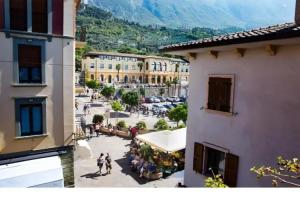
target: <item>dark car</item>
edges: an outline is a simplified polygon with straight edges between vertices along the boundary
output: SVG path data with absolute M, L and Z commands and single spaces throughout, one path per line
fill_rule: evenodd
M 180 97 L 179 100 L 180 98 L 180 102 L 186 102 L 187 98 L 186 100 L 186 97 Z
M 150 97 L 146 97 L 145 99 L 145 103 L 153 103 L 153 99 Z

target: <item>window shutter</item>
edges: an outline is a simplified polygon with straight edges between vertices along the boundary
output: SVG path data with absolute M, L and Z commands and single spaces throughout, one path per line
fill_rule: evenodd
M 231 94 L 231 87 L 232 83 L 231 78 L 223 78 L 220 82 L 221 85 L 219 86 L 222 88 L 220 100 L 220 110 L 226 112 L 230 112 L 230 108 Z
M 4 0 L 0 0 L 0 29 L 3 29 L 4 27 Z
M 27 0 L 10 0 L 10 29 L 15 30 L 27 31 Z
M 18 54 L 19 66 L 26 67 L 40 67 L 41 65 L 41 47 L 39 46 L 21 45 L 19 45 L 18 52 Z
M 64 9 L 64 0 L 54 0 L 52 1 L 53 3 L 52 7 L 53 11 L 53 34 L 59 35 L 63 35 L 63 21 Z
M 203 145 L 199 143 L 195 143 L 194 146 L 194 152 L 193 169 L 194 171 L 201 174 L 203 170 L 202 165 L 203 167 L 203 161 L 204 147 Z
M 47 0 L 32 0 L 32 31 L 34 32 L 47 33 L 48 29 L 48 15 L 47 4 Z
M 225 168 L 224 179 L 224 183 L 230 187 L 236 187 L 237 185 L 238 168 L 239 158 L 238 156 L 228 153 L 226 155 Z
M 209 79 L 209 87 L 208 100 L 207 107 L 208 109 L 217 110 L 218 101 L 217 97 L 218 91 L 217 82 L 218 78 L 214 78 L 212 77 L 210 78 Z

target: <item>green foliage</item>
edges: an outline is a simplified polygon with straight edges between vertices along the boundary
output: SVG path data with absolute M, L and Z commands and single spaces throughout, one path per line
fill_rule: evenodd
M 124 94 L 125 90 L 124 88 L 120 88 L 118 91 L 118 94 L 121 96 Z
M 115 92 L 115 88 L 111 86 L 105 86 L 101 91 L 101 95 L 103 95 L 106 99 L 110 99 L 114 94 Z
M 165 94 L 165 88 L 160 88 L 159 91 L 160 96 L 164 96 L 162 95 Z
M 179 105 L 175 108 L 171 109 L 171 111 L 170 111 L 168 116 L 170 120 L 178 122 L 177 123 L 177 128 L 178 126 L 180 121 L 183 121 L 185 124 L 187 120 L 188 109 L 187 111 L 187 105 L 185 104 L 182 105 Z
M 122 128 L 126 128 L 127 126 L 125 121 L 123 120 L 122 120 L 118 122 L 117 125 L 118 127 Z
M 216 30 L 207 28 L 183 29 L 176 29 L 156 26 L 142 26 L 137 23 L 131 22 L 113 17 L 111 13 L 92 6 L 86 6 L 86 9 L 81 9 L 77 14 L 76 18 L 78 27 L 86 27 L 86 42 L 93 48 L 97 50 L 102 50 L 106 51 L 111 50 L 117 51 L 121 53 L 127 53 L 148 54 L 155 53 L 159 54 L 158 47 L 173 43 L 186 42 L 192 40 L 223 34 L 228 32 L 228 30 Z M 81 30 L 77 28 L 76 38 L 79 39 Z
M 122 111 L 123 111 L 123 109 L 122 105 L 120 101 L 113 101 L 111 104 L 113 110 L 117 112 Z
M 140 95 L 145 96 L 145 88 L 139 88 Z
M 86 86 L 92 89 L 98 89 L 99 87 L 99 83 L 98 83 L 94 80 L 89 80 L 91 81 L 86 81 Z
M 291 160 L 287 160 L 280 156 L 277 159 L 277 161 L 278 167 L 264 166 L 257 167 L 255 166 L 249 170 L 254 173 L 255 173 L 258 179 L 265 177 L 271 177 L 272 179 L 272 185 L 275 186 L 279 186 L 279 183 L 282 183 L 296 187 L 300 187 L 300 183 L 299 179 L 300 175 L 300 162 L 298 158 L 294 158 Z
M 76 71 L 80 71 L 82 68 L 82 61 L 83 55 L 90 51 L 91 51 L 91 47 L 87 45 L 83 48 L 76 48 L 75 53 L 75 61 Z
M 223 183 L 223 178 L 222 180 L 221 175 L 215 175 L 217 176 L 210 177 L 205 180 L 205 187 L 210 188 L 228 188 L 228 186 Z
M 92 122 L 95 124 L 96 123 L 100 123 L 101 124 L 102 123 L 104 119 L 103 115 L 94 115 L 93 118 Z
M 143 121 L 139 121 L 136 125 L 139 130 L 143 130 L 147 129 L 146 123 Z
M 153 151 L 150 145 L 146 144 L 142 145 L 141 144 L 140 151 L 140 152 L 144 159 L 147 160 L 151 159 L 152 155 L 153 155 Z
M 185 124 L 181 124 L 177 127 L 180 128 L 186 128 L 186 125 Z
M 122 95 L 122 101 L 126 104 L 132 107 L 133 106 L 137 106 L 138 104 L 138 99 L 139 101 L 138 94 L 138 93 L 134 91 L 129 91 L 131 92 L 128 92 Z
M 159 119 L 154 126 L 154 128 L 156 128 L 158 130 L 168 130 L 169 129 L 168 122 L 167 124 L 166 120 L 163 119 Z

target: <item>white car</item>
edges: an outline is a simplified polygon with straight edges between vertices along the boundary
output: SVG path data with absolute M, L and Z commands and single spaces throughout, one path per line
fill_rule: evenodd
M 153 111 L 167 112 L 169 110 L 166 108 L 162 105 L 153 105 L 152 108 Z

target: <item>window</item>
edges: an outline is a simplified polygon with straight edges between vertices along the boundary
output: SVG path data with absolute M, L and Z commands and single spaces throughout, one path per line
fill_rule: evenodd
M 95 64 L 94 66 L 94 63 L 91 63 L 90 68 L 94 68 Z
M 220 147 L 213 147 L 214 145 L 195 143 L 194 147 L 193 170 L 197 173 L 202 174 L 206 176 L 212 176 L 213 172 L 216 175 L 220 174 L 224 180 L 224 183 L 230 187 L 236 187 L 237 183 L 238 165 L 239 157 L 230 153 L 226 150 L 222 151 Z
M 112 64 L 109 64 L 109 69 L 112 69 Z
M 231 76 L 212 76 L 209 78 L 208 95 L 208 99 L 207 108 L 211 110 L 213 110 L 225 112 L 232 112 L 232 103 L 233 87 L 232 89 L 233 83 L 233 77 Z
M 100 60 L 104 60 L 104 56 L 102 55 L 99 56 Z
M 187 67 L 186 69 L 186 73 L 190 72 L 189 71 Z
M 128 70 L 128 65 L 125 65 L 125 70 Z
M 14 30 L 25 31 L 27 31 L 27 0 L 10 0 L 10 28 Z
M 21 99 L 16 99 L 15 103 L 16 107 L 16 114 L 17 136 L 22 137 L 26 136 L 30 136 L 41 135 L 45 133 L 45 118 L 44 120 L 45 112 L 45 98 L 23 98 Z
M 132 65 L 132 70 L 136 70 L 136 66 L 134 65 Z
M 104 69 L 104 67 L 105 69 L 104 64 L 100 64 L 100 69 Z
M 94 80 L 94 76 L 95 75 L 91 74 L 91 80 Z
M 41 60 L 41 48 L 40 46 L 22 45 L 18 45 L 18 54 L 19 74 L 19 82 L 22 83 L 42 83 L 41 68 L 42 63 Z
M 150 63 L 146 62 L 146 70 L 149 70 L 149 64 Z
M 48 31 L 48 13 L 47 4 L 47 0 L 32 0 L 32 31 L 34 32 L 47 33 Z

